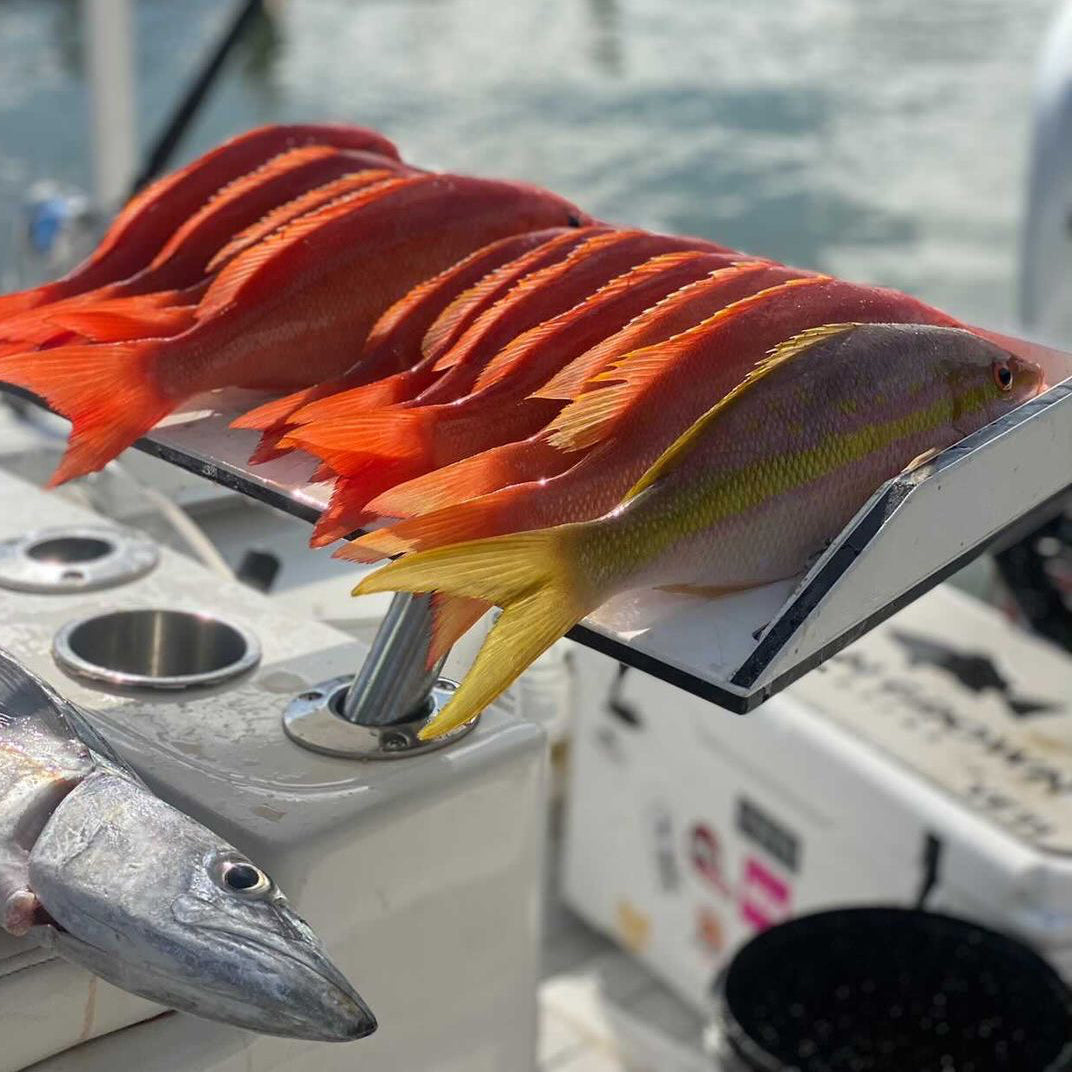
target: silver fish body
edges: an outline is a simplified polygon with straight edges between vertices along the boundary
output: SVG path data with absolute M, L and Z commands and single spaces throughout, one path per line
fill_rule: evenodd
M 376 1029 L 376 1018 L 326 955 L 320 942 L 267 875 L 216 834 L 154 795 L 102 740 L 82 712 L 0 650 L 0 926 L 12 933 L 24 934 L 122 988 L 180 1010 L 268 1034 L 324 1041 L 344 1041 L 364 1037 Z

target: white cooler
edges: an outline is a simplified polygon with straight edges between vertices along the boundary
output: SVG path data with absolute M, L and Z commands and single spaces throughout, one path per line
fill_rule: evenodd
M 576 722 L 564 867 L 565 898 L 583 917 L 630 949 L 698 1010 L 706 1010 L 712 977 L 739 944 L 757 931 L 795 914 L 847 903 L 913 903 L 926 891 L 926 906 L 975 918 L 1022 937 L 1072 977 L 1072 659 L 1008 624 L 995 611 L 947 587 L 938 587 L 754 712 L 742 718 L 584 648 L 574 651 L 577 670 Z

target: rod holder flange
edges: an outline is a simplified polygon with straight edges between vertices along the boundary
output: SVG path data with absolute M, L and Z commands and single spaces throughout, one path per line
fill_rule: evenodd
M 384 725 L 364 725 L 348 721 L 341 713 L 342 705 L 354 679 L 344 675 L 313 686 L 293 699 L 284 711 L 283 724 L 287 736 L 299 745 L 324 754 L 352 758 L 383 760 L 407 758 L 437 750 L 460 739 L 470 732 L 479 720 L 479 715 L 441 737 L 427 741 L 419 739 L 418 734 L 422 726 L 447 704 L 457 686 L 455 682 L 441 677 L 435 681 L 426 702 L 407 719 Z

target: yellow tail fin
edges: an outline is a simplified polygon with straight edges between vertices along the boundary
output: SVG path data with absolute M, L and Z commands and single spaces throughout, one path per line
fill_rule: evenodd
M 503 613 L 489 634 L 474 663 L 448 705 L 420 732 L 423 739 L 435 738 L 468 721 L 491 703 L 540 655 L 601 601 L 589 586 L 576 582 L 573 566 L 583 525 L 567 525 L 549 529 L 467 542 L 406 556 L 366 577 L 353 591 L 354 596 L 384 591 L 437 592 L 485 600 L 503 607 Z

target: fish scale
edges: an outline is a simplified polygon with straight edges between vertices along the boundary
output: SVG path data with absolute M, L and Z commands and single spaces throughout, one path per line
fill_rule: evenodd
M 450 301 L 427 328 L 422 338 L 420 358 L 410 367 L 387 377 L 336 392 L 322 398 L 315 387 L 310 393 L 312 400 L 289 415 L 289 424 L 298 425 L 344 421 L 357 414 L 415 399 L 446 374 L 437 368 L 445 353 L 486 313 L 491 316 L 495 306 L 515 284 L 540 269 L 563 260 L 571 250 L 595 235 L 606 233 L 611 229 L 603 226 L 576 226 L 571 226 L 556 234 L 491 271 Z M 256 462 L 294 448 L 296 444 L 287 442 L 285 431 L 266 435 L 250 460 Z M 277 412 L 278 401 L 235 420 L 234 427 L 259 427 L 265 415 Z M 482 331 L 483 319 L 474 332 Z M 449 361 L 456 361 L 459 355 L 455 353 Z
M 399 458 L 414 457 L 413 474 L 453 462 L 473 453 L 527 434 L 544 425 L 562 405 L 556 401 L 525 397 L 568 361 L 676 288 L 728 263 L 735 255 L 688 251 L 656 255 L 616 276 L 570 307 L 562 296 L 555 302 L 568 308 L 517 335 L 488 364 L 471 392 L 451 403 L 425 404 L 428 391 L 409 407 L 402 405 L 363 417 L 302 427 L 291 434 L 292 441 L 327 461 L 340 474 L 351 475 L 350 460 L 378 454 Z M 382 423 L 396 435 L 395 445 L 376 435 Z M 348 449 L 347 440 L 361 444 L 362 453 Z M 622 253 L 626 262 L 635 258 L 636 253 Z
M 393 379 L 400 393 L 411 380 L 415 385 L 423 373 L 420 346 L 430 324 L 457 295 L 507 262 L 512 263 L 534 247 L 540 248 L 571 237 L 572 228 L 553 228 L 509 236 L 482 247 L 412 290 L 384 312 L 370 331 L 361 355 L 343 377 L 300 391 L 257 408 L 232 422 L 232 427 L 267 429 L 292 423 L 297 424 L 345 413 L 350 406 L 361 408 L 360 400 L 351 390 L 375 381 L 384 386 L 384 377 Z M 430 375 L 433 360 L 424 363 Z
M 49 341 L 65 328 L 102 342 L 101 329 L 107 331 L 118 306 L 133 325 L 141 314 L 147 330 L 116 335 L 119 339 L 160 334 L 176 334 L 192 324 L 209 269 L 208 263 L 236 233 L 259 221 L 270 208 L 344 175 L 364 174 L 367 186 L 380 179 L 419 172 L 391 159 L 357 151 L 341 152 L 325 146 L 312 146 L 285 153 L 221 190 L 177 230 L 149 265 L 126 279 L 39 307 L 4 321 L 2 331 L 11 342 L 3 350 L 13 352 Z M 179 309 L 156 309 L 161 292 L 177 292 L 168 304 L 187 307 L 176 331 L 159 330 L 159 318 Z M 246 247 L 232 242 L 232 257 Z M 226 262 L 222 256 L 215 261 L 217 270 Z
M 563 403 L 527 396 L 571 359 L 680 286 L 709 273 L 713 267 L 739 262 L 744 255 L 679 248 L 678 239 L 668 243 L 663 236 L 624 234 L 593 240 L 603 248 L 581 259 L 561 279 L 541 283 L 530 295 L 539 299 L 547 292 L 555 306 L 566 306 L 565 310 L 520 334 L 496 354 L 471 392 L 451 403 L 421 404 L 427 393 L 408 407 L 403 405 L 368 414 L 297 428 L 286 440 L 322 458 L 339 476 L 328 510 L 314 532 L 314 543 L 328 542 L 369 520 L 362 513 L 370 499 L 394 485 L 494 446 L 528 436 L 547 424 Z M 567 277 L 576 274 L 587 280 L 581 292 L 590 288 L 591 272 L 606 273 L 610 262 L 629 264 L 643 253 L 655 252 L 573 304 Z
M 491 309 L 519 282 L 534 273 L 563 260 L 579 245 L 598 235 L 607 233 L 612 229 L 601 224 L 574 229 L 540 244 L 538 248 L 513 259 L 485 277 L 458 296 L 440 313 L 428 328 L 422 340 L 422 355 L 428 359 L 429 370 L 442 371 L 437 365 L 442 360 L 444 369 L 457 362 L 458 355 L 447 358 L 447 354 L 477 320 Z
M 450 505 L 460 508 L 451 518 L 422 519 L 371 533 L 350 547 L 360 552 L 367 549 L 388 554 L 429 546 L 432 529 L 442 520 L 451 526 L 456 540 L 509 531 L 504 528 L 481 531 L 479 518 L 500 501 L 520 508 L 525 489 L 506 490 L 509 486 L 556 477 L 576 464 L 583 451 L 566 452 L 552 446 L 543 430 L 528 440 L 503 445 L 431 474 L 394 487 L 370 502 L 368 510 L 384 517 L 413 518 Z M 689 329 L 742 297 L 791 279 L 815 274 L 764 262 L 748 262 L 718 269 L 671 294 L 571 362 L 531 397 L 568 400 L 578 395 L 590 378 L 630 351 L 663 341 Z M 503 490 L 500 500 L 482 499 L 469 504 L 464 501 Z M 618 493 L 628 488 L 628 477 Z
M 472 388 L 485 365 L 522 333 L 564 313 L 621 274 L 662 253 L 699 251 L 743 259 L 744 255 L 700 239 L 629 230 L 596 235 L 571 251 L 563 261 L 527 275 L 478 321 L 439 362 L 447 373 L 413 402 L 414 406 L 434 405 L 461 398 Z

